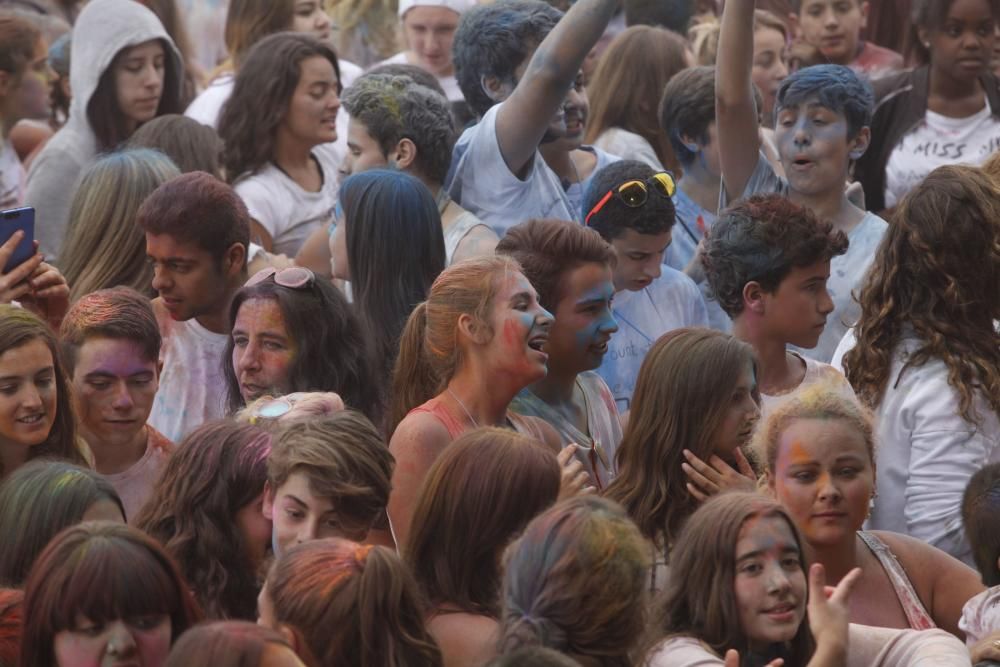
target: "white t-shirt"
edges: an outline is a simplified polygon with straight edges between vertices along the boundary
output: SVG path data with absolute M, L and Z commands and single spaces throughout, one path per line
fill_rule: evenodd
M 687 275 L 663 265 L 661 276 L 640 291 L 622 291 L 615 294 L 612 309 L 619 328 L 609 342 L 602 364 L 597 370 L 611 390 L 620 414 L 629 411 L 639 370 L 648 350 L 659 337 L 672 330 L 684 327 L 708 326 L 705 304 L 698 288 Z
M 922 344 L 915 334 L 907 333 L 894 351 L 885 392 L 877 409 L 876 462 L 878 492 L 866 528 L 903 533 L 925 541 L 974 567 L 971 548 L 965 538 L 961 514 L 963 494 L 971 476 L 985 465 L 1000 462 L 1000 415 L 992 411 L 984 396 L 977 394 L 973 406 L 983 420 L 977 427 L 963 419 L 959 413 L 960 397 L 948 381 L 948 368 L 942 360 L 934 359 L 920 366 L 904 367 L 908 358 Z M 834 355 L 834 363 L 842 366 L 843 356 L 857 344 L 853 330 L 849 330 Z
M 964 118 L 952 118 L 927 110 L 924 121 L 904 136 L 893 150 L 886 165 L 886 179 L 885 202 L 886 208 L 893 207 L 931 172 L 939 166 L 957 164 L 981 165 L 1000 148 L 1000 120 L 994 117 L 987 99 L 983 110 Z
M 471 212 L 493 228 L 500 237 L 512 226 L 533 218 L 551 218 L 576 221 L 578 214 L 556 175 L 546 164 L 540 153 L 536 150 L 523 180 L 511 172 L 501 153 L 496 132 L 496 119 L 503 102 L 490 108 L 478 123 L 465 130 L 455 145 L 451 169 L 446 186 L 449 196 L 465 209 Z
M 445 93 L 446 98 L 450 102 L 464 102 L 464 96 L 460 88 L 454 75 L 450 75 L 443 77 L 435 77 Z M 410 62 L 405 52 L 400 52 L 385 60 L 372 65 L 369 69 L 373 69 L 382 65 L 397 64 L 419 65 Z
M 830 265 L 831 274 L 827 286 L 835 309 L 828 315 L 826 326 L 816 347 L 809 350 L 795 348 L 804 356 L 822 361 L 829 361 L 843 333 L 855 323 L 860 314 L 860 307 L 853 301 L 852 292 L 861 287 L 876 250 L 888 226 L 884 220 L 872 213 L 867 214 L 848 235 L 850 246 L 845 254 L 832 258 Z M 787 197 L 789 192 L 788 182 L 776 174 L 762 152 L 742 196 L 747 197 L 756 194 L 776 193 Z M 720 210 L 729 204 L 723 187 L 720 197 Z
M 792 389 L 779 394 L 767 394 L 761 393 L 761 418 L 764 419 L 780 405 L 801 394 L 804 390 L 813 385 L 823 383 L 829 388 L 857 402 L 857 400 L 852 388 L 840 370 L 829 364 L 802 356 L 795 352 L 790 352 L 805 364 L 805 374 L 799 385 Z
M 209 332 L 193 318 L 186 321 L 174 321 L 158 306 L 157 315 L 163 339 L 160 357 L 163 367 L 159 382 L 159 386 L 148 422 L 173 442 L 179 443 L 192 431 L 206 422 L 224 417 L 226 388 L 222 367 L 228 335 Z
M 698 245 L 717 218 L 715 213 L 702 208 L 678 187 L 673 198 L 676 214 L 676 221 L 672 229 L 671 241 L 664 258 L 664 264 L 683 272 L 695 256 Z M 703 294 L 708 317 L 708 324 L 711 328 L 727 333 L 732 330 L 732 321 L 713 296 L 707 279 L 697 285 Z
M 645 163 L 658 172 L 664 169 L 655 151 L 648 141 L 640 135 L 617 127 L 611 127 L 601 133 L 594 142 L 594 146 L 604 150 L 611 154 L 620 156 L 624 159 L 635 160 Z
M 24 202 L 24 198 L 27 174 L 11 142 L 5 142 L 0 137 L 0 209 L 6 209 L 18 207 Z
M 313 154 L 321 170 L 323 183 L 318 191 L 310 192 L 305 190 L 278 167 L 270 163 L 256 173 L 238 180 L 234 185 L 235 191 L 244 201 L 252 218 L 268 231 L 273 240 L 273 252 L 294 257 L 310 234 L 317 228 L 328 226 L 333 222 L 337 193 L 336 187 L 337 165 L 328 151 L 314 151 Z

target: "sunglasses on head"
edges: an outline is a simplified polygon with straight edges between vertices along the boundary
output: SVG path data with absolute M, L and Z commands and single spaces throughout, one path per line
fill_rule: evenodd
M 311 270 L 301 267 L 290 267 L 279 270 L 271 267 L 260 270 L 245 283 L 245 287 L 251 287 L 272 278 L 277 285 L 292 289 L 301 289 L 312 285 L 316 277 Z
M 658 172 L 645 181 L 636 179 L 627 181 L 606 193 L 589 212 L 585 219 L 585 225 L 589 225 L 590 218 L 598 213 L 613 197 L 618 199 L 629 208 L 639 208 L 647 203 L 650 189 L 654 190 L 663 197 L 670 198 L 674 195 L 676 187 L 673 175 L 668 172 Z

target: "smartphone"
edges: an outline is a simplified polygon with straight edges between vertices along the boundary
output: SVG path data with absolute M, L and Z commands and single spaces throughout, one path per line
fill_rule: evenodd
M 6 243 L 16 231 L 20 230 L 24 232 L 24 236 L 18 244 L 2 272 L 7 273 L 29 259 L 35 254 L 34 243 L 34 233 L 35 211 L 34 207 L 23 207 L 15 209 L 0 211 L 0 244 Z

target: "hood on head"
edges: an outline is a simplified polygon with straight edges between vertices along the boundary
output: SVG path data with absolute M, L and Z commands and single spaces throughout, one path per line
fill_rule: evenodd
M 169 48 L 164 47 L 177 75 L 175 83 L 179 93 L 182 77 L 182 62 L 181 55 L 158 18 L 151 10 L 134 0 L 90 0 L 79 14 L 72 33 L 70 65 L 70 80 L 73 96 L 70 112 L 70 123 L 86 122 L 86 109 L 101 77 L 111 64 L 117 54 L 124 49 L 155 39 L 161 39 Z

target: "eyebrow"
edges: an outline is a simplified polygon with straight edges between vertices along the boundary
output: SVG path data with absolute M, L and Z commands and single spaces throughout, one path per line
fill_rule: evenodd
M 84 379 L 99 378 L 106 378 L 115 379 L 119 377 L 117 374 L 107 370 L 101 369 L 97 369 L 86 374 Z M 153 375 L 153 371 L 146 369 L 138 371 L 125 376 L 131 378 L 144 375 Z
M 515 294 L 511 297 L 510 302 L 512 303 L 520 299 L 526 299 L 531 300 L 533 294 L 527 291 L 523 291 Z
M 48 372 L 53 372 L 55 367 L 50 365 L 46 367 L 42 368 L 35 372 L 32 376 L 36 376 Z M 26 376 L 13 375 L 9 375 L 0 377 L 0 382 L 14 380 L 19 380 Z
M 301 506 L 308 509 L 308 505 L 303 501 L 294 495 L 290 493 L 284 494 L 284 498 L 289 499 Z
M 737 557 L 736 562 L 738 563 L 750 559 L 759 557 L 767 553 L 768 549 L 759 549 L 742 555 Z M 791 545 L 784 545 L 781 549 L 781 554 L 792 554 L 799 555 L 799 549 Z

